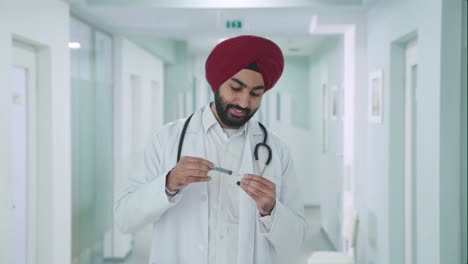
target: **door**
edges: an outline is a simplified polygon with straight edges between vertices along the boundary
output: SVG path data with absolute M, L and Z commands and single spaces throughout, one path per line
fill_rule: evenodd
M 150 134 L 150 136 L 161 127 L 162 123 L 162 117 L 163 111 L 161 103 L 162 102 L 161 97 L 161 89 L 160 84 L 158 81 L 152 80 L 151 83 L 151 113 L 152 117 L 151 120 L 152 124 Z
M 404 137 L 405 141 L 404 158 L 404 199 L 405 215 L 404 219 L 405 229 L 405 264 L 412 264 L 416 263 L 416 253 L 415 255 L 416 245 L 415 235 L 416 229 L 415 227 L 416 217 L 415 199 L 416 195 L 415 186 L 416 180 L 416 168 L 415 164 L 416 158 L 416 143 L 417 105 L 416 96 L 418 69 L 417 58 L 417 41 L 413 41 L 408 43 L 406 47 L 405 92 L 405 124 Z
M 12 182 L 13 237 L 13 258 L 15 264 L 19 264 L 34 263 L 35 257 L 34 253 L 36 237 L 36 229 L 35 225 L 36 221 L 36 187 L 36 120 L 35 116 L 36 110 L 36 55 L 33 48 L 24 44 L 14 42 L 11 75 L 12 79 L 11 88 L 11 92 L 12 96 L 11 101 L 12 106 L 11 119 L 12 124 L 11 128 Z

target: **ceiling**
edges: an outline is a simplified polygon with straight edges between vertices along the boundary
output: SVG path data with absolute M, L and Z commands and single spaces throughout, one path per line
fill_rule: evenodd
M 186 43 L 190 53 L 200 54 L 206 54 L 222 39 L 235 35 L 246 34 L 262 35 L 273 39 L 282 49 L 286 56 L 306 56 L 311 54 L 330 38 L 336 38 L 336 36 L 310 35 L 310 27 L 311 19 L 318 14 L 331 14 L 337 16 L 343 13 L 360 12 L 366 8 L 370 0 L 204 0 L 69 0 L 71 12 L 78 17 L 113 33 L 121 34 L 133 40 L 151 52 L 155 52 L 159 45 L 151 44 L 161 40 L 172 41 L 177 41 Z M 241 21 L 242 29 L 227 28 L 226 21 Z

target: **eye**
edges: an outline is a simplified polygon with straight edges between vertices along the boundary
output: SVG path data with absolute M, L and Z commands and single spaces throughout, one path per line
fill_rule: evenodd
M 256 97 L 258 97 L 262 94 L 260 93 L 253 93 L 252 91 L 251 96 Z
M 231 89 L 235 91 L 240 91 L 241 89 L 241 87 L 237 87 L 231 86 Z

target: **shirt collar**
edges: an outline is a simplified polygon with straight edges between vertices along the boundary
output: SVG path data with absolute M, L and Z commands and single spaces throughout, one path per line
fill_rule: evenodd
M 215 115 L 211 109 L 210 104 L 208 104 L 205 108 L 202 114 L 202 123 L 205 134 L 213 127 L 218 125 L 220 129 L 222 129 L 215 116 Z M 247 133 L 247 128 L 250 121 L 248 122 L 238 129 L 239 130 L 239 134 L 246 133 Z

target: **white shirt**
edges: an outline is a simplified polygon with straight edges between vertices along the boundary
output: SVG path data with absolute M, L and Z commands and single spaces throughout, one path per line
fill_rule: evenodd
M 209 174 L 212 178 L 208 183 L 209 223 L 208 263 L 211 264 L 221 263 L 226 264 L 237 264 L 238 252 L 239 212 L 239 192 L 243 190 L 235 183 L 239 180 L 233 176 L 218 172 L 210 171 Z M 206 137 L 206 150 L 207 158 L 217 166 L 237 172 L 239 169 L 246 140 L 247 129 L 247 125 L 235 130 L 231 129 L 223 129 L 217 121 L 211 109 L 207 107 L 202 115 L 202 124 Z M 271 216 L 260 217 L 264 230 L 269 230 L 271 226 Z

